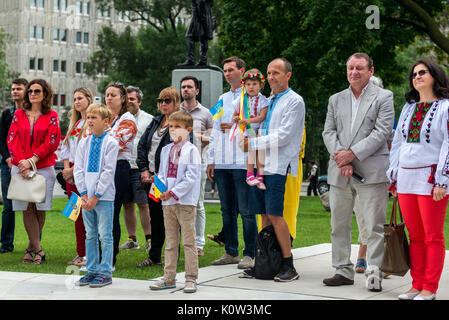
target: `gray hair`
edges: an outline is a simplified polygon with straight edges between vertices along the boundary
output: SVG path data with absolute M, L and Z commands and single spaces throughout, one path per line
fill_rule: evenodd
M 139 87 L 133 86 L 129 86 L 125 88 L 128 94 L 129 93 L 136 92 L 136 95 L 139 102 L 141 102 L 143 99 L 143 94 Z
M 371 76 L 370 78 L 370 82 L 377 86 L 381 88 L 385 88 L 383 86 L 383 82 L 381 78 L 375 76 Z

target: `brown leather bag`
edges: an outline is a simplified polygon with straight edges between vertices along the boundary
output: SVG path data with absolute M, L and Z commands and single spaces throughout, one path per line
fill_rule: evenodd
M 392 213 L 390 219 L 390 223 L 384 225 L 384 253 L 382 262 L 380 268 L 383 273 L 400 276 L 404 276 L 410 268 L 410 264 L 409 245 L 405 230 L 405 225 L 398 203 L 397 197 L 395 197 L 393 201 Z M 397 225 L 396 217 L 397 219 L 397 210 L 399 213 L 401 223 Z

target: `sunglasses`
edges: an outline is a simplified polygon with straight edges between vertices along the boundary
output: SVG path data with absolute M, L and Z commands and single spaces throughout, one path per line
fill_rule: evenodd
M 169 98 L 167 99 L 157 99 L 157 103 L 160 104 L 164 103 L 166 104 L 170 104 L 172 100 Z
M 426 70 L 422 69 L 424 70 L 421 70 L 416 73 L 416 72 L 412 74 L 412 79 L 415 79 L 419 74 L 419 76 L 423 76 L 430 71 Z
M 27 92 L 29 95 L 32 94 L 38 95 L 43 91 L 39 89 L 33 90 L 29 89 L 31 90 L 28 90 Z

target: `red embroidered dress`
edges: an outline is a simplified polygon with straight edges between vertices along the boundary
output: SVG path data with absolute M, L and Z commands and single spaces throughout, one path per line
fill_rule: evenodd
M 58 114 L 52 110 L 46 114 L 40 115 L 34 124 L 32 133 L 30 123 L 25 111 L 19 108 L 15 113 L 8 134 L 7 143 L 11 156 L 11 161 L 13 165 L 18 166 L 19 161 L 30 158 L 34 155 L 41 159 L 36 163 L 37 169 L 53 166 L 56 162 L 57 157 L 55 153 L 59 145 L 61 135 L 60 132 Z

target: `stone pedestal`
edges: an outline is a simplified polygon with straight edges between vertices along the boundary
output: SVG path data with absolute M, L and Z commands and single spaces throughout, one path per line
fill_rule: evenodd
M 192 76 L 197 78 L 200 82 L 200 91 L 197 99 L 203 106 L 207 108 L 211 108 L 218 100 L 219 96 L 223 93 L 223 74 L 219 71 L 211 69 L 203 68 L 205 69 L 192 68 L 190 69 L 186 68 L 181 69 L 176 69 L 172 71 L 172 86 L 178 89 L 181 94 L 180 86 L 180 82 L 183 77 L 188 76 Z

